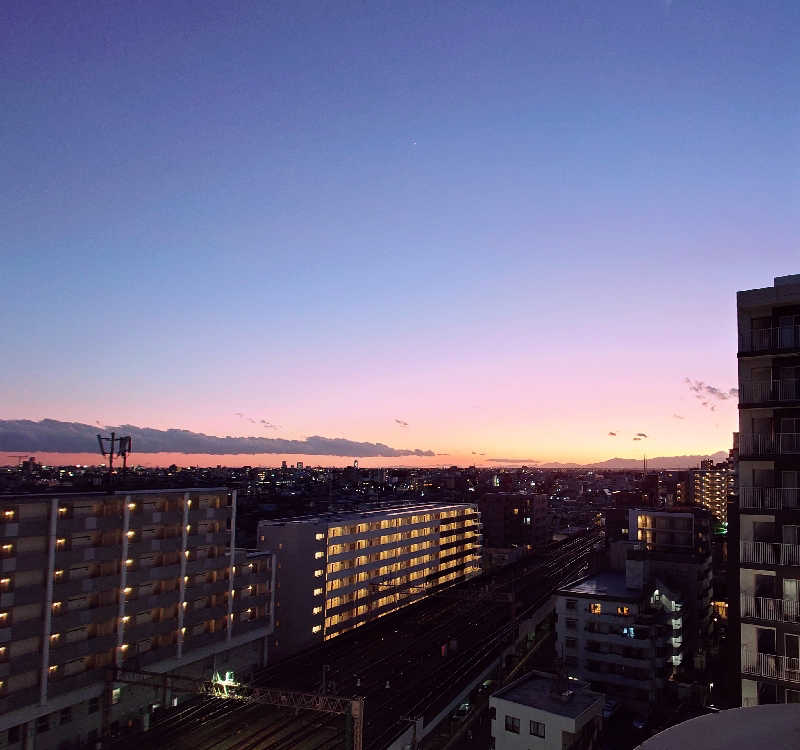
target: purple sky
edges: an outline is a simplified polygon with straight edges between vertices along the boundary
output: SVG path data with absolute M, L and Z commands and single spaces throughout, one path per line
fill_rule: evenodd
M 559 460 L 593 460 L 619 455 L 702 453 L 727 448 L 736 425 L 735 398 L 702 405 L 685 377 L 726 390 L 736 385 L 735 290 L 771 284 L 773 276 L 799 271 L 800 3 L 790 2 L 630 0 L 626 2 L 408 2 L 66 3 L 11 0 L 0 5 L 0 135 L 4 162 L 0 174 L 0 351 L 0 417 L 183 428 L 218 435 L 257 435 L 295 439 L 317 435 L 429 450 L 463 459 L 475 454 Z

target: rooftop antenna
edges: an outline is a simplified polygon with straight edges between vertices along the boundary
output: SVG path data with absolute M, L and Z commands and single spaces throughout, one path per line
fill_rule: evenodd
M 125 476 L 127 465 L 127 455 L 132 451 L 132 440 L 131 436 L 124 436 L 116 437 L 116 433 L 112 430 L 110 438 L 101 436 L 101 434 L 97 434 L 97 438 L 101 453 L 104 457 L 108 455 L 109 463 L 109 478 L 113 473 L 113 461 L 116 447 L 116 455 L 123 458 L 123 477 Z M 108 447 L 105 446 L 108 442 Z

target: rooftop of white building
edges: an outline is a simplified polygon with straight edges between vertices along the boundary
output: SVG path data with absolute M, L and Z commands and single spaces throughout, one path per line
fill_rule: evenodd
M 359 510 L 340 512 L 335 511 L 318 514 L 311 514 L 264 520 L 259 522 L 264 525 L 307 524 L 361 522 L 428 512 L 438 512 L 459 509 L 477 509 L 477 505 L 466 503 L 459 503 L 421 502 L 423 503 L 395 504 L 372 506 Z
M 573 718 L 577 718 L 598 701 L 604 702 L 604 695 L 588 689 L 588 683 L 571 678 L 560 679 L 556 675 L 534 671 L 520 678 L 496 693 L 491 697 L 531 707 L 552 714 Z
M 632 600 L 639 601 L 643 593 L 639 590 L 628 588 L 625 574 L 620 572 L 607 571 L 575 582 L 559 589 L 559 594 L 601 597 L 617 600 Z

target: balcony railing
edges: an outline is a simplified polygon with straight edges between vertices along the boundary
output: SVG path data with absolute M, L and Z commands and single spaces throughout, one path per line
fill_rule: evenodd
M 800 433 L 780 433 L 775 435 L 759 434 L 739 434 L 739 450 L 740 456 L 767 456 L 781 454 L 800 454 Z
M 760 329 L 742 332 L 739 336 L 739 353 L 765 352 L 800 348 L 800 326 L 794 325 L 787 325 L 777 327 Z
M 762 677 L 800 683 L 800 658 L 761 653 L 742 647 L 741 669 L 742 673 Z
M 745 487 L 740 487 L 739 494 L 739 507 L 743 509 L 778 510 L 785 508 L 795 508 L 800 507 L 800 488 Z
M 776 402 L 800 400 L 800 379 L 782 379 L 770 381 L 741 381 L 739 389 L 739 403 L 761 403 Z
M 771 542 L 749 541 L 740 541 L 740 563 L 771 565 L 800 565 L 800 545 Z
M 800 603 L 796 600 L 759 597 L 744 594 L 740 594 L 741 617 L 745 617 L 776 622 L 800 622 Z

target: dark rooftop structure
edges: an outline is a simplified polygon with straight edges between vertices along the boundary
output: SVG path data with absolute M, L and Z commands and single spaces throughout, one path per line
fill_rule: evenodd
M 589 689 L 589 683 L 572 678 L 560 678 L 556 675 L 534 671 L 520 678 L 493 695 L 494 698 L 510 701 L 554 714 L 576 719 L 599 700 L 604 701 L 604 696 Z

